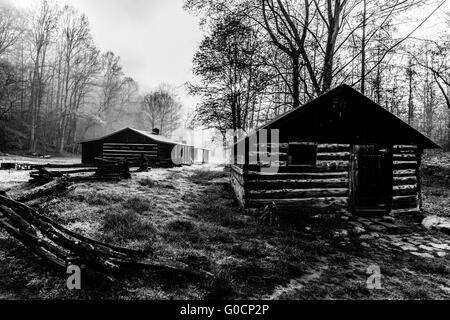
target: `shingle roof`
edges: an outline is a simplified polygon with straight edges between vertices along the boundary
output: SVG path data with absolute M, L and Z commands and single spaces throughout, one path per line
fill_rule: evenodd
M 126 130 L 131 130 L 139 134 L 143 135 L 156 141 L 176 145 L 183 145 L 180 143 L 175 142 L 168 138 L 160 135 L 156 135 L 148 131 L 145 131 L 132 128 L 125 128 L 123 129 L 115 132 L 99 138 L 87 140 L 81 142 L 79 143 L 84 143 L 102 140 L 114 135 L 122 132 Z
M 264 124 L 246 138 L 263 129 L 285 128 L 288 122 L 294 118 L 301 119 L 302 123 L 296 123 L 298 129 L 302 125 L 311 125 L 319 118 L 324 118 L 330 110 L 329 104 L 335 96 L 344 96 L 352 99 L 358 102 L 358 107 L 353 106 L 353 120 L 366 124 L 380 119 L 384 119 L 386 123 L 380 123 L 375 130 L 381 132 L 388 130 L 387 121 L 392 128 L 396 128 L 396 133 L 401 132 L 425 148 L 441 148 L 435 142 L 405 122 L 401 119 L 378 104 L 351 87 L 345 84 L 337 87 L 301 106 L 287 112 Z M 339 136 L 342 132 L 334 132 Z M 363 112 L 365 116 L 361 116 Z

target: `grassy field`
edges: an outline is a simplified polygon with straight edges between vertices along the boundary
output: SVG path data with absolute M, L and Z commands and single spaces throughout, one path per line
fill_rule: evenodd
M 39 157 L 34 157 L 15 155 L 10 155 L 0 154 L 0 162 L 24 163 L 41 164 L 46 164 L 50 163 L 55 164 L 74 164 L 81 163 L 81 158 L 78 156 L 72 155 L 65 157 L 52 157 L 47 159 Z
M 352 218 L 320 215 L 292 223 L 282 223 L 278 226 L 270 226 L 240 212 L 230 186 L 226 182 L 227 173 L 221 168 L 192 167 L 180 169 L 155 169 L 150 172 L 134 174 L 131 180 L 116 183 L 98 182 L 76 184 L 65 196 L 54 199 L 39 208 L 42 213 L 73 230 L 96 239 L 124 246 L 146 250 L 149 257 L 161 257 L 182 261 L 194 267 L 213 272 L 214 279 L 203 282 L 182 277 L 148 273 L 124 274 L 112 280 L 101 278 L 84 278 L 83 289 L 76 292 L 66 290 L 66 276 L 50 268 L 38 258 L 31 255 L 19 243 L 0 231 L 0 298 L 7 299 L 33 298 L 38 299 L 253 299 L 450 299 L 450 266 L 448 257 L 430 260 L 414 256 L 390 246 L 383 245 L 375 239 L 362 240 L 359 234 L 353 231 Z M 367 290 L 367 268 L 372 265 L 380 265 L 382 277 L 382 290 Z M 416 219 L 404 217 L 400 220 L 411 228 L 411 234 L 429 235 L 450 242 L 450 236 L 427 231 L 419 227 Z M 427 210 L 434 210 L 428 202 L 439 196 L 447 202 L 445 185 L 426 185 Z M 25 177 L 17 178 L 13 183 L 6 181 L 4 174 L 0 178 L 0 188 L 7 184 L 13 193 L 27 186 Z
M 428 212 L 437 215 L 450 217 L 450 153 L 432 153 L 430 154 L 426 154 L 424 158 L 424 165 L 422 170 L 423 174 L 424 202 L 424 209 Z

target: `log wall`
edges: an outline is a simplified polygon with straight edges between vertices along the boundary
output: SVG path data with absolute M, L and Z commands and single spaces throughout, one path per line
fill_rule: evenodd
M 236 195 L 236 197 L 239 203 L 242 208 L 246 208 L 246 186 L 245 188 L 246 182 L 246 175 L 243 169 L 236 165 L 231 165 L 230 175 L 231 183 L 233 189 Z
M 348 207 L 349 189 L 349 178 L 350 144 L 318 144 L 316 166 L 287 166 L 288 144 L 278 144 L 279 166 L 278 172 L 274 174 L 264 172 L 263 168 L 271 164 L 258 161 L 258 165 L 250 164 L 248 173 L 245 177 L 243 188 L 244 192 L 240 192 L 239 197 L 243 197 L 243 202 L 246 208 L 259 208 L 264 207 L 273 202 L 278 208 L 287 209 L 298 209 L 326 211 L 332 212 L 341 211 L 346 211 Z M 266 147 L 274 147 L 273 144 Z
M 392 213 L 411 212 L 416 212 L 420 210 L 421 195 L 420 190 L 420 172 L 421 152 L 416 146 L 408 145 L 395 145 L 393 148 L 393 182 Z
M 256 164 L 248 164 L 245 168 L 233 165 L 231 169 L 231 183 L 241 206 L 248 209 L 255 208 L 262 208 L 274 202 L 278 208 L 314 211 L 340 212 L 349 210 L 349 202 L 351 198 L 351 164 L 352 146 L 348 144 L 318 144 L 316 166 L 288 166 L 286 161 L 288 144 L 278 144 L 280 170 L 276 173 L 267 173 L 262 169 L 271 165 L 260 161 Z M 395 145 L 393 149 L 393 176 L 392 199 L 392 213 L 413 212 L 420 210 L 421 201 L 420 182 L 420 167 L 421 151 L 415 146 Z M 262 147 L 273 147 L 273 144 Z
M 158 156 L 158 144 L 149 144 L 113 143 L 103 143 L 103 158 L 107 160 L 120 160 L 126 158 L 130 159 L 133 158 L 139 158 L 143 154 L 147 158 L 151 158 L 156 159 Z

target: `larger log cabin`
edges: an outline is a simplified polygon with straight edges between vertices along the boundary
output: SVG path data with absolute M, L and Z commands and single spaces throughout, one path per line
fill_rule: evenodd
M 306 104 L 283 115 L 266 124 L 234 146 L 236 154 L 239 145 L 244 146 L 246 151 L 240 162 L 238 156 L 234 157 L 234 163 L 231 167 L 231 179 L 232 185 L 241 206 L 246 209 L 253 209 L 275 204 L 278 209 L 311 212 L 317 210 L 331 212 L 378 213 L 382 214 L 419 211 L 421 207 L 420 169 L 423 150 L 429 148 L 440 148 L 437 144 L 370 99 L 346 85 L 342 85 Z M 279 129 L 279 141 L 271 141 L 271 129 Z M 276 151 L 277 161 L 267 160 L 267 155 L 274 156 Z M 268 166 L 277 168 L 275 172 L 265 172 Z M 261 133 L 266 130 L 268 139 Z M 252 152 L 257 154 L 252 158 Z

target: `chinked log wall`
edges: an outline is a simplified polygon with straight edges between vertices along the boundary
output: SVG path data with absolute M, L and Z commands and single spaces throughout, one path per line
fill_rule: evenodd
M 421 151 L 415 146 L 399 145 L 395 145 L 393 149 L 394 172 L 393 173 L 393 188 L 392 211 L 394 213 L 409 212 L 416 212 L 421 210 L 421 198 L 420 177 L 421 155 Z
M 143 154 L 147 158 L 151 158 L 156 159 L 158 156 L 158 144 L 135 144 L 107 143 L 103 143 L 103 158 L 109 160 L 118 160 L 126 158 L 130 159 L 133 158 L 139 158 Z
M 232 188 L 233 188 L 237 199 L 242 208 L 246 208 L 245 198 L 246 192 L 246 186 L 247 174 L 243 172 L 245 171 L 243 169 L 236 165 L 232 165 L 231 168 L 231 182 Z
M 277 174 L 273 174 L 261 172 L 262 163 L 258 166 L 250 165 L 248 173 L 233 165 L 232 172 L 232 184 L 241 205 L 247 208 L 260 208 L 274 202 L 278 208 L 289 209 L 293 208 L 310 210 L 315 209 L 335 212 L 347 210 L 349 195 L 349 171 L 350 145 L 324 144 L 318 144 L 316 166 L 303 166 L 287 167 L 288 144 L 280 144 L 278 149 L 280 166 Z M 267 147 L 274 147 L 272 144 Z
M 240 167 L 235 165 L 231 166 L 231 183 L 241 206 L 248 209 L 264 207 L 273 202 L 279 207 L 284 208 L 307 209 L 317 209 L 321 211 L 338 212 L 347 210 L 350 197 L 349 182 L 351 178 L 349 171 L 350 164 L 351 146 L 342 144 L 318 144 L 317 163 L 316 167 L 308 166 L 287 167 L 287 160 L 288 144 L 279 144 L 280 167 L 277 174 L 273 174 L 261 172 L 261 168 L 264 164 L 249 166 L 249 170 L 245 171 Z M 420 163 L 421 155 L 416 146 L 393 146 L 393 184 L 392 213 L 419 211 L 421 205 L 420 176 Z

